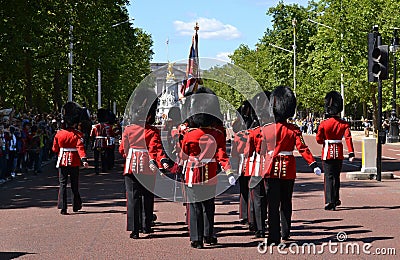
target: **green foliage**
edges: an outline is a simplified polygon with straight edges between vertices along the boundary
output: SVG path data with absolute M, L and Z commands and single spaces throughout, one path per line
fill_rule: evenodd
M 0 24 L 0 32 L 2 36 L 0 42 L 1 53 L 0 60 L 0 83 L 2 87 L 0 102 L 0 107 L 9 107 L 14 106 L 20 110 L 33 109 L 39 112 L 48 112 L 58 110 L 67 100 L 69 64 L 70 26 L 73 26 L 72 32 L 73 40 L 73 79 L 72 83 L 73 91 L 73 100 L 79 103 L 86 102 L 87 106 L 93 110 L 97 109 L 97 70 L 101 69 L 102 95 L 103 106 L 110 106 L 115 101 L 118 105 L 118 111 L 122 111 L 131 93 L 136 86 L 150 71 L 149 63 L 153 53 L 151 49 L 152 43 L 151 36 L 139 28 L 132 27 L 132 22 L 126 22 L 114 27 L 112 25 L 128 20 L 129 16 L 126 8 L 127 0 L 73 1 L 48 0 L 44 1 L 4 0 L 2 4 Z
M 270 90 L 278 85 L 293 86 L 293 53 L 271 46 L 271 43 L 282 48 L 293 51 L 294 33 L 296 34 L 296 93 L 298 101 L 298 109 L 309 112 L 323 113 L 323 99 L 326 93 L 332 90 L 341 91 L 341 74 L 343 74 L 343 82 L 345 94 L 346 115 L 356 117 L 355 111 L 357 107 L 362 108 L 362 103 L 365 103 L 376 111 L 376 83 L 368 83 L 367 76 L 367 35 L 371 30 L 373 25 L 378 25 L 384 44 L 390 45 L 393 34 L 392 27 L 400 27 L 400 2 L 395 0 L 352 0 L 344 1 L 323 0 L 319 1 L 310 1 L 305 8 L 296 4 L 284 4 L 282 1 L 268 10 L 265 14 L 272 17 L 272 28 L 266 28 L 263 36 L 256 45 L 254 50 L 242 45 L 237 48 L 231 58 L 235 65 L 239 66 L 251 74 L 263 88 Z M 383 90 L 384 110 L 390 111 L 391 107 L 391 93 L 393 78 L 383 82 Z M 297 21 L 296 28 L 292 27 L 292 21 L 295 17 Z M 320 24 L 310 22 L 308 18 Z

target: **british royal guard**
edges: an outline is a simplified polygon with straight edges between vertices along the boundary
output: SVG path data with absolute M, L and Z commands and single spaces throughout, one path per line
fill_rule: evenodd
M 225 134 L 216 128 L 211 127 L 220 121 L 221 116 L 218 98 L 211 90 L 204 88 L 199 88 L 197 92 L 189 97 L 184 103 L 190 104 L 190 112 L 188 120 L 190 128 L 183 137 L 182 144 L 182 151 L 181 156 L 184 163 L 183 171 L 185 176 L 186 191 L 189 207 L 189 218 L 190 220 L 189 229 L 191 245 L 194 248 L 203 248 L 204 244 L 217 244 L 217 239 L 214 233 L 215 198 L 217 179 L 218 163 L 227 174 L 230 185 L 234 185 L 236 181 L 232 173 L 228 155 L 226 153 L 226 143 Z
M 112 163 L 113 155 L 109 159 L 111 153 L 113 153 L 115 148 L 114 140 L 114 135 L 112 127 L 109 123 L 109 111 L 104 108 L 99 108 L 97 112 L 97 117 L 98 123 L 93 126 L 90 134 L 92 141 L 93 145 L 94 159 L 95 173 L 98 175 L 100 171 L 99 160 L 101 161 L 101 168 L 102 172 L 107 172 L 111 167 Z
M 249 193 L 249 186 L 250 176 L 246 170 L 245 163 L 246 165 L 245 156 L 245 150 L 249 137 L 249 130 L 253 122 L 252 117 L 253 108 L 248 100 L 245 100 L 241 105 L 238 110 L 238 116 L 232 127 L 234 134 L 232 141 L 231 152 L 231 163 L 233 171 L 238 173 L 239 176 L 238 179 L 240 189 L 239 206 L 239 218 L 241 224 L 245 224 L 252 223 L 252 216 L 248 213 L 250 213 L 250 208 L 249 208 L 252 203 L 249 203 L 250 194 Z
M 353 146 L 349 123 L 339 118 L 339 114 L 343 109 L 343 100 L 340 94 L 335 91 L 330 91 L 325 97 L 325 106 L 324 104 L 326 119 L 320 123 L 316 137 L 317 143 L 322 144 L 322 157 L 324 173 L 324 186 L 325 204 L 326 202 L 325 210 L 335 210 L 337 206 L 341 205 L 339 194 L 340 184 L 340 174 L 344 157 L 342 139 L 344 136 L 349 154 L 349 161 L 353 161 L 354 157 L 354 148 Z
M 278 245 L 283 240 L 288 240 L 290 236 L 292 212 L 292 200 L 293 188 L 296 176 L 296 161 L 293 152 L 295 146 L 304 159 L 313 170 L 315 174 L 320 175 L 321 171 L 308 147 L 305 143 L 300 129 L 295 125 L 286 121 L 294 115 L 296 107 L 296 97 L 290 88 L 281 86 L 276 88 L 271 94 L 269 104 L 270 107 L 265 107 L 264 111 L 273 111 L 274 123 L 264 125 L 261 129 L 261 146 L 260 150 L 262 155 L 261 163 L 263 166 L 263 174 L 266 184 L 266 194 L 268 207 L 267 211 L 268 217 L 268 235 L 267 244 L 271 245 L 273 244 Z
M 153 192 L 155 183 L 156 174 L 161 164 L 164 168 L 168 168 L 168 160 L 163 151 L 160 133 L 158 129 L 151 125 L 155 122 L 157 103 L 158 99 L 153 90 L 142 88 L 135 91 L 129 113 L 130 125 L 126 126 L 122 134 L 122 139 L 118 150 L 125 159 L 125 165 L 123 173 L 125 179 L 125 183 L 127 203 L 127 230 L 131 231 L 130 238 L 135 239 L 139 239 L 139 232 L 144 224 L 143 233 L 152 233 L 153 212 L 154 204 L 154 196 Z M 141 221 L 142 210 L 142 206 L 144 210 L 144 217 Z
M 266 205 L 267 207 L 265 187 L 263 179 L 261 164 L 261 156 L 259 147 L 261 142 L 261 125 L 268 121 L 268 117 L 263 117 L 264 108 L 264 104 L 268 104 L 268 100 L 270 93 L 269 91 L 264 91 L 255 95 L 252 100 L 252 104 L 254 107 L 255 116 L 253 116 L 255 123 L 253 128 L 249 130 L 249 139 L 245 153 L 248 158 L 246 170 L 250 175 L 249 188 L 251 200 L 251 205 L 250 209 L 252 209 L 251 213 L 253 217 L 253 229 L 255 232 L 255 237 L 260 238 L 265 237 L 265 235 Z
M 83 133 L 76 129 L 79 123 L 86 120 L 90 120 L 85 111 L 79 105 L 74 102 L 67 102 L 62 109 L 62 117 L 65 124 L 65 128 L 58 131 L 54 138 L 52 149 L 53 152 L 58 154 L 58 157 L 56 167 L 58 168 L 60 187 L 59 186 L 58 203 L 58 207 L 63 215 L 67 215 L 67 188 L 68 176 L 70 177 L 71 183 L 71 188 L 73 196 L 72 202 L 73 212 L 79 211 L 82 207 L 82 202 L 79 190 L 79 168 L 82 164 L 86 169 L 88 166 L 87 157 L 84 148 Z

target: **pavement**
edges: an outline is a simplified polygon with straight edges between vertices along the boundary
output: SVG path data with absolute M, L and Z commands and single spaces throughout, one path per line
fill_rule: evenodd
M 181 203 L 156 197 L 155 210 L 158 218 L 153 233 L 149 236 L 141 235 L 141 239 L 131 240 L 126 229 L 126 216 L 124 184 L 122 174 L 123 160 L 117 157 L 115 170 L 95 176 L 93 168 L 81 170 L 80 182 L 80 190 L 83 201 L 83 210 L 74 214 L 69 207 L 69 215 L 60 215 L 57 207 L 58 180 L 54 161 L 50 161 L 39 175 L 28 174 L 17 178 L 0 186 L 0 259 L 253 259 L 279 258 L 314 259 L 340 259 L 344 257 L 352 259 L 365 259 L 374 258 L 397 259 L 400 252 L 400 246 L 397 240 L 400 236 L 400 227 L 398 223 L 400 214 L 400 178 L 379 181 L 373 180 L 348 180 L 342 174 L 341 183 L 341 195 L 342 205 L 335 211 L 324 211 L 323 178 L 312 174 L 303 160 L 298 158 L 298 177 L 295 184 L 293 199 L 293 219 L 291 240 L 278 247 L 264 247 L 263 239 L 255 238 L 245 225 L 239 224 L 238 207 L 238 185 L 228 188 L 227 180 L 221 176 L 219 184 L 227 190 L 216 198 L 216 207 L 215 226 L 219 244 L 201 249 L 191 249 L 187 230 L 184 220 L 185 209 Z M 305 136 L 306 143 L 315 151 L 320 151 L 320 147 L 312 143 L 313 136 Z

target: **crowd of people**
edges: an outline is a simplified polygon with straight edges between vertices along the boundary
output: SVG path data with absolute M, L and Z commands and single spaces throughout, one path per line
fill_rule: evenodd
M 42 163 L 53 158 L 54 154 L 51 150 L 52 141 L 57 130 L 60 126 L 61 120 L 59 116 L 54 114 L 48 114 L 14 113 L 13 116 L 3 119 L 0 125 L 0 142 L 1 146 L 0 157 L 0 183 L 3 183 L 16 177 L 17 174 L 25 174 L 29 172 L 36 174 L 41 172 Z

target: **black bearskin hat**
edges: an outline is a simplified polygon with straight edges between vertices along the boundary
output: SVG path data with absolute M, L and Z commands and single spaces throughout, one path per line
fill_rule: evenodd
M 116 122 L 116 115 L 109 109 L 108 108 L 107 115 L 107 123 L 111 124 L 115 124 Z
M 84 110 L 81 106 L 74 102 L 70 101 L 69 100 L 62 108 L 61 115 L 62 113 L 62 119 L 63 119 L 67 126 L 72 126 L 86 120 L 90 120 L 86 110 Z
M 343 109 L 343 100 L 341 95 L 336 91 L 330 91 L 325 97 L 325 102 L 324 106 L 325 112 L 328 116 L 333 116 L 339 114 Z
M 153 124 L 155 121 L 158 102 L 158 98 L 154 90 L 149 88 L 140 88 L 135 90 L 133 96 L 130 101 L 131 103 L 130 112 L 130 116 L 132 123 L 144 123 Z
M 211 90 L 205 87 L 201 87 L 193 94 L 187 97 L 185 104 L 190 106 L 188 116 L 189 114 L 189 123 L 190 127 L 203 127 L 208 126 L 223 125 L 222 121 L 223 117 L 220 111 L 220 104 L 218 98 L 215 93 Z
M 268 91 L 264 91 L 255 95 L 252 100 L 252 103 L 254 107 L 255 117 L 254 115 L 254 120 L 257 120 L 257 125 L 261 124 L 260 123 L 264 124 L 270 122 L 271 122 L 270 117 L 269 109 L 270 105 L 269 104 L 269 100 L 271 93 Z
M 280 86 L 276 88 L 275 88 L 270 97 L 270 107 L 272 108 L 273 114 L 275 118 L 275 122 L 280 122 L 285 121 L 289 118 L 294 116 L 296 108 L 296 98 L 293 92 L 289 87 Z
M 97 112 L 97 119 L 99 123 L 104 123 L 108 121 L 107 119 L 108 115 L 108 110 L 104 108 L 99 108 Z
M 234 132 L 238 132 L 238 131 L 251 128 L 253 124 L 253 119 L 255 114 L 254 110 L 252 106 L 248 100 L 244 100 L 246 101 L 243 101 L 239 108 L 237 109 L 238 117 L 237 115 L 237 119 L 232 125 Z

